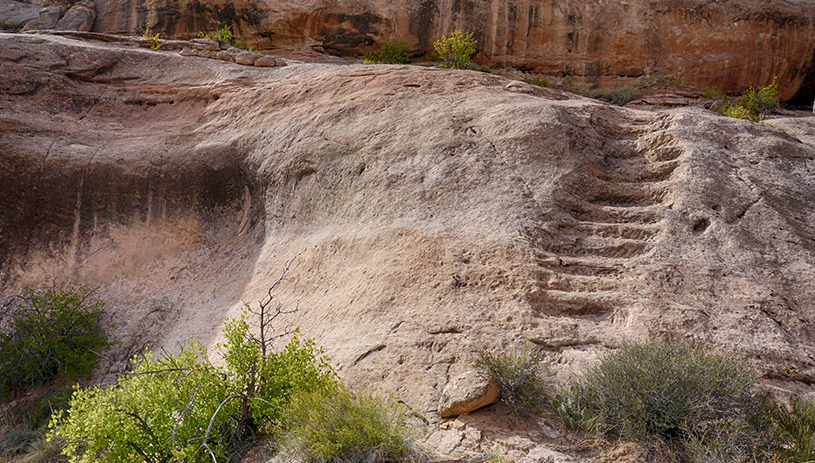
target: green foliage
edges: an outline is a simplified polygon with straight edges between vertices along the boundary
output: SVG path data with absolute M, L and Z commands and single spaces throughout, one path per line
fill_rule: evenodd
M 669 339 L 627 344 L 601 359 L 600 363 L 588 371 L 581 381 L 559 395 L 556 405 L 568 426 L 580 428 L 611 437 L 615 436 L 648 444 L 660 442 L 700 442 L 710 449 L 714 443 L 726 442 L 733 450 L 752 451 L 766 431 L 766 400 L 755 391 L 757 375 L 731 356 L 714 353 L 702 347 L 678 339 Z
M 410 54 L 410 48 L 405 42 L 389 38 L 380 44 L 380 48 L 378 52 L 370 52 L 366 54 L 365 64 L 383 63 L 390 64 L 407 64 L 411 62 Z
M 593 98 L 603 100 L 616 105 L 622 106 L 638 97 L 638 90 L 636 87 L 629 85 L 624 85 L 622 86 L 607 88 L 599 88 L 591 90 L 590 95 Z
M 449 37 L 443 37 L 434 42 L 434 48 L 436 52 L 444 61 L 439 66 L 443 68 L 460 69 L 466 69 L 471 63 L 471 57 L 476 51 L 476 41 L 473 37 L 473 33 L 471 32 L 465 35 L 461 30 L 456 29 L 452 31 Z
M 283 421 L 284 425 L 279 436 L 285 453 L 298 460 L 315 462 L 369 463 L 387 461 L 417 460 L 420 453 L 413 442 L 415 433 L 414 428 L 408 425 L 408 414 L 404 407 L 397 403 L 392 397 L 385 399 L 368 392 L 352 393 L 345 387 L 339 386 L 335 388 L 298 396 L 287 411 Z
M 223 25 L 221 29 L 216 32 L 215 34 L 211 34 L 200 31 L 198 33 L 198 37 L 201 38 L 211 39 L 215 40 L 222 41 L 232 44 L 235 38 L 229 25 Z
M 779 456 L 784 461 L 791 463 L 807 463 L 815 461 L 815 401 L 797 400 L 794 405 L 791 413 L 779 406 L 774 409 L 771 414 L 779 440 L 783 444 L 778 447 Z
M 107 334 L 100 324 L 104 313 L 104 302 L 90 299 L 90 292 L 81 286 L 73 288 L 36 290 L 27 287 L 21 297 L 22 302 L 5 315 L 0 337 L 0 396 L 8 397 L 29 387 L 46 383 L 59 376 L 71 380 L 88 375 L 96 366 L 98 353 L 109 346 Z
M 524 79 L 524 82 L 542 87 L 548 87 L 549 83 L 548 79 L 542 78 L 534 78 L 528 77 Z
M 486 65 L 477 65 L 477 67 L 475 69 L 476 71 L 486 73 L 491 73 L 492 71 L 490 67 Z
M 337 381 L 321 352 L 311 340 L 302 341 L 297 335 L 279 354 L 264 354 L 266 348 L 249 330 L 248 322 L 242 317 L 227 321 L 224 330 L 226 344 L 220 345 L 226 365 L 220 368 L 210 363 L 204 346 L 191 341 L 179 354 L 155 360 L 149 351 L 141 359 L 133 358 L 134 370 L 109 387 L 76 388 L 67 411 L 51 418 L 49 438 L 66 438 L 65 454 L 73 457 L 72 461 L 82 463 L 99 462 L 122 463 L 136 461 L 152 463 L 175 461 L 227 461 L 252 435 L 269 430 L 294 393 L 331 388 Z
M 145 29 L 143 33 L 143 38 L 151 41 L 150 48 L 153 52 L 160 48 L 160 43 L 159 41 L 160 33 L 156 33 L 152 35 L 150 33 L 149 25 L 145 23 Z
M 728 98 L 718 111 L 725 116 L 736 118 L 750 120 L 755 122 L 763 119 L 767 112 L 779 106 L 779 101 L 777 97 L 778 85 L 777 77 L 774 77 L 771 84 L 757 89 L 751 86 L 742 96 L 735 98 Z
M 492 380 L 498 385 L 502 400 L 518 415 L 524 415 L 537 412 L 543 407 L 548 393 L 544 376 L 547 371 L 547 365 L 541 363 L 540 359 L 531 353 L 530 344 L 528 341 L 523 348 L 506 353 L 494 354 L 484 348 L 475 363 L 475 369 L 481 377 Z

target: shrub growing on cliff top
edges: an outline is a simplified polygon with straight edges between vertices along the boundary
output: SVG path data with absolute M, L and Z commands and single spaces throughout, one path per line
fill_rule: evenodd
M 771 110 L 779 106 L 779 102 L 777 97 L 778 85 L 777 77 L 774 77 L 772 83 L 757 89 L 751 86 L 741 97 L 727 99 L 719 110 L 721 114 L 730 117 L 755 121 L 759 121 Z
M 434 48 L 443 61 L 439 66 L 443 68 L 462 69 L 467 68 L 471 63 L 470 59 L 476 50 L 476 41 L 473 37 L 473 33 L 471 32 L 465 35 L 462 31 L 457 29 L 451 32 L 450 37 L 443 37 L 434 42 Z
M 410 48 L 405 42 L 390 38 L 383 41 L 378 52 L 372 52 L 366 53 L 366 63 L 406 64 L 411 62 L 409 54 Z
M 72 380 L 89 374 L 96 366 L 98 353 L 109 346 L 107 334 L 100 324 L 104 311 L 104 302 L 91 299 L 89 291 L 81 286 L 73 288 L 36 290 L 27 287 L 20 298 L 20 303 L 3 314 L 3 323 L 0 332 L 0 397 L 5 397 L 29 387 L 45 383 L 59 376 Z

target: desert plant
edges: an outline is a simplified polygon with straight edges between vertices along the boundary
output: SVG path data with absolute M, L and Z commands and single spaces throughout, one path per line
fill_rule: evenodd
M 492 380 L 498 385 L 502 401 L 510 407 L 515 414 L 522 415 L 530 414 L 540 411 L 544 404 L 548 394 L 545 377 L 548 373 L 548 365 L 543 363 L 540 358 L 531 353 L 531 345 L 527 341 L 522 348 L 507 352 L 495 354 L 486 349 L 481 350 L 475 363 L 476 372 L 483 378 Z
M 647 444 L 681 442 L 701 442 L 706 445 L 719 441 L 718 436 L 727 434 L 730 443 L 747 452 L 761 440 L 766 431 L 767 400 L 755 390 L 756 374 L 730 355 L 720 354 L 693 343 L 673 338 L 641 342 L 628 342 L 607 355 L 576 384 L 558 395 L 557 405 L 567 425 L 585 429 L 606 436 L 614 436 Z
M 392 398 L 383 398 L 367 391 L 353 393 L 342 385 L 335 388 L 299 395 L 287 410 L 278 436 L 284 453 L 300 461 L 315 462 L 369 463 L 385 461 L 400 461 L 417 460 L 421 453 L 414 441 L 417 429 L 408 425 L 407 409 Z
M 143 34 L 143 38 L 151 41 L 150 46 L 150 50 L 155 51 L 160 48 L 160 40 L 159 42 L 160 33 L 150 34 L 150 29 L 148 24 L 145 24 L 145 28 Z
M 402 41 L 390 38 L 384 40 L 380 45 L 379 51 L 367 53 L 365 62 L 369 64 L 377 63 L 396 64 L 409 64 L 411 60 L 409 55 L 410 49 L 408 45 Z
M 443 61 L 439 66 L 443 68 L 460 69 L 466 69 L 471 63 L 471 57 L 475 52 L 477 43 L 473 36 L 472 32 L 465 34 L 460 30 L 456 29 L 450 33 L 450 37 L 442 37 L 434 42 L 434 48 L 437 54 L 441 57 Z
M 216 33 L 212 34 L 206 33 L 202 31 L 198 31 L 198 37 L 201 38 L 211 39 L 226 42 L 232 44 L 235 38 L 229 25 L 223 25 Z
M 75 462 L 111 462 L 226 461 L 256 434 L 268 431 L 292 396 L 333 386 L 336 380 L 322 353 L 311 340 L 302 340 L 297 336 L 278 354 L 266 353 L 258 338 L 249 332 L 248 322 L 243 317 L 227 321 L 224 330 L 225 344 L 220 346 L 226 365 L 219 368 L 210 363 L 204 346 L 192 342 L 182 347 L 181 353 L 155 360 L 149 351 L 141 358 L 133 358 L 134 369 L 109 387 L 75 388 L 67 412 L 57 414 L 51 419 L 49 438 L 66 438 L 64 454 L 73 456 Z
M 757 89 L 752 86 L 741 96 L 734 98 L 729 98 L 725 100 L 719 111 L 723 115 L 730 117 L 750 120 L 756 122 L 761 120 L 766 116 L 767 112 L 779 106 L 779 102 L 777 97 L 778 85 L 778 78 L 774 77 L 772 83 Z
M 6 308 L 0 333 L 0 397 L 9 397 L 30 387 L 48 382 L 59 376 L 71 380 L 88 375 L 96 366 L 98 353 L 109 346 L 107 334 L 100 322 L 104 314 L 104 302 L 92 299 L 88 290 L 81 286 L 70 288 L 36 290 L 29 287 L 24 290 L 16 306 Z
M 631 101 L 637 98 L 638 90 L 636 87 L 629 85 L 625 85 L 621 86 L 608 88 L 598 88 L 590 90 L 590 96 L 596 99 L 600 99 L 616 105 L 622 106 Z
M 548 79 L 542 78 L 537 78 L 525 77 L 524 82 L 542 87 L 548 87 L 549 83 Z
M 782 444 L 778 447 L 779 455 L 783 461 L 791 463 L 810 463 L 815 461 L 815 401 L 809 400 L 797 400 L 794 404 L 791 412 L 780 406 L 776 407 L 771 414 L 776 427 L 777 436 Z

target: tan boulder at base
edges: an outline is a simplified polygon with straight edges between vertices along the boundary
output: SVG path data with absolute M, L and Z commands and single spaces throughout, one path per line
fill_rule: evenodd
M 499 386 L 494 382 L 483 378 L 474 371 L 467 371 L 453 378 L 443 389 L 438 408 L 439 417 L 447 418 L 470 412 L 497 402 L 500 396 Z

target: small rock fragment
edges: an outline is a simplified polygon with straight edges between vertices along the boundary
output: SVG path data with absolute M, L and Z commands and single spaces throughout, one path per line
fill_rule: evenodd
M 197 51 L 189 47 L 185 47 L 178 53 L 182 56 L 196 56 L 198 55 Z

